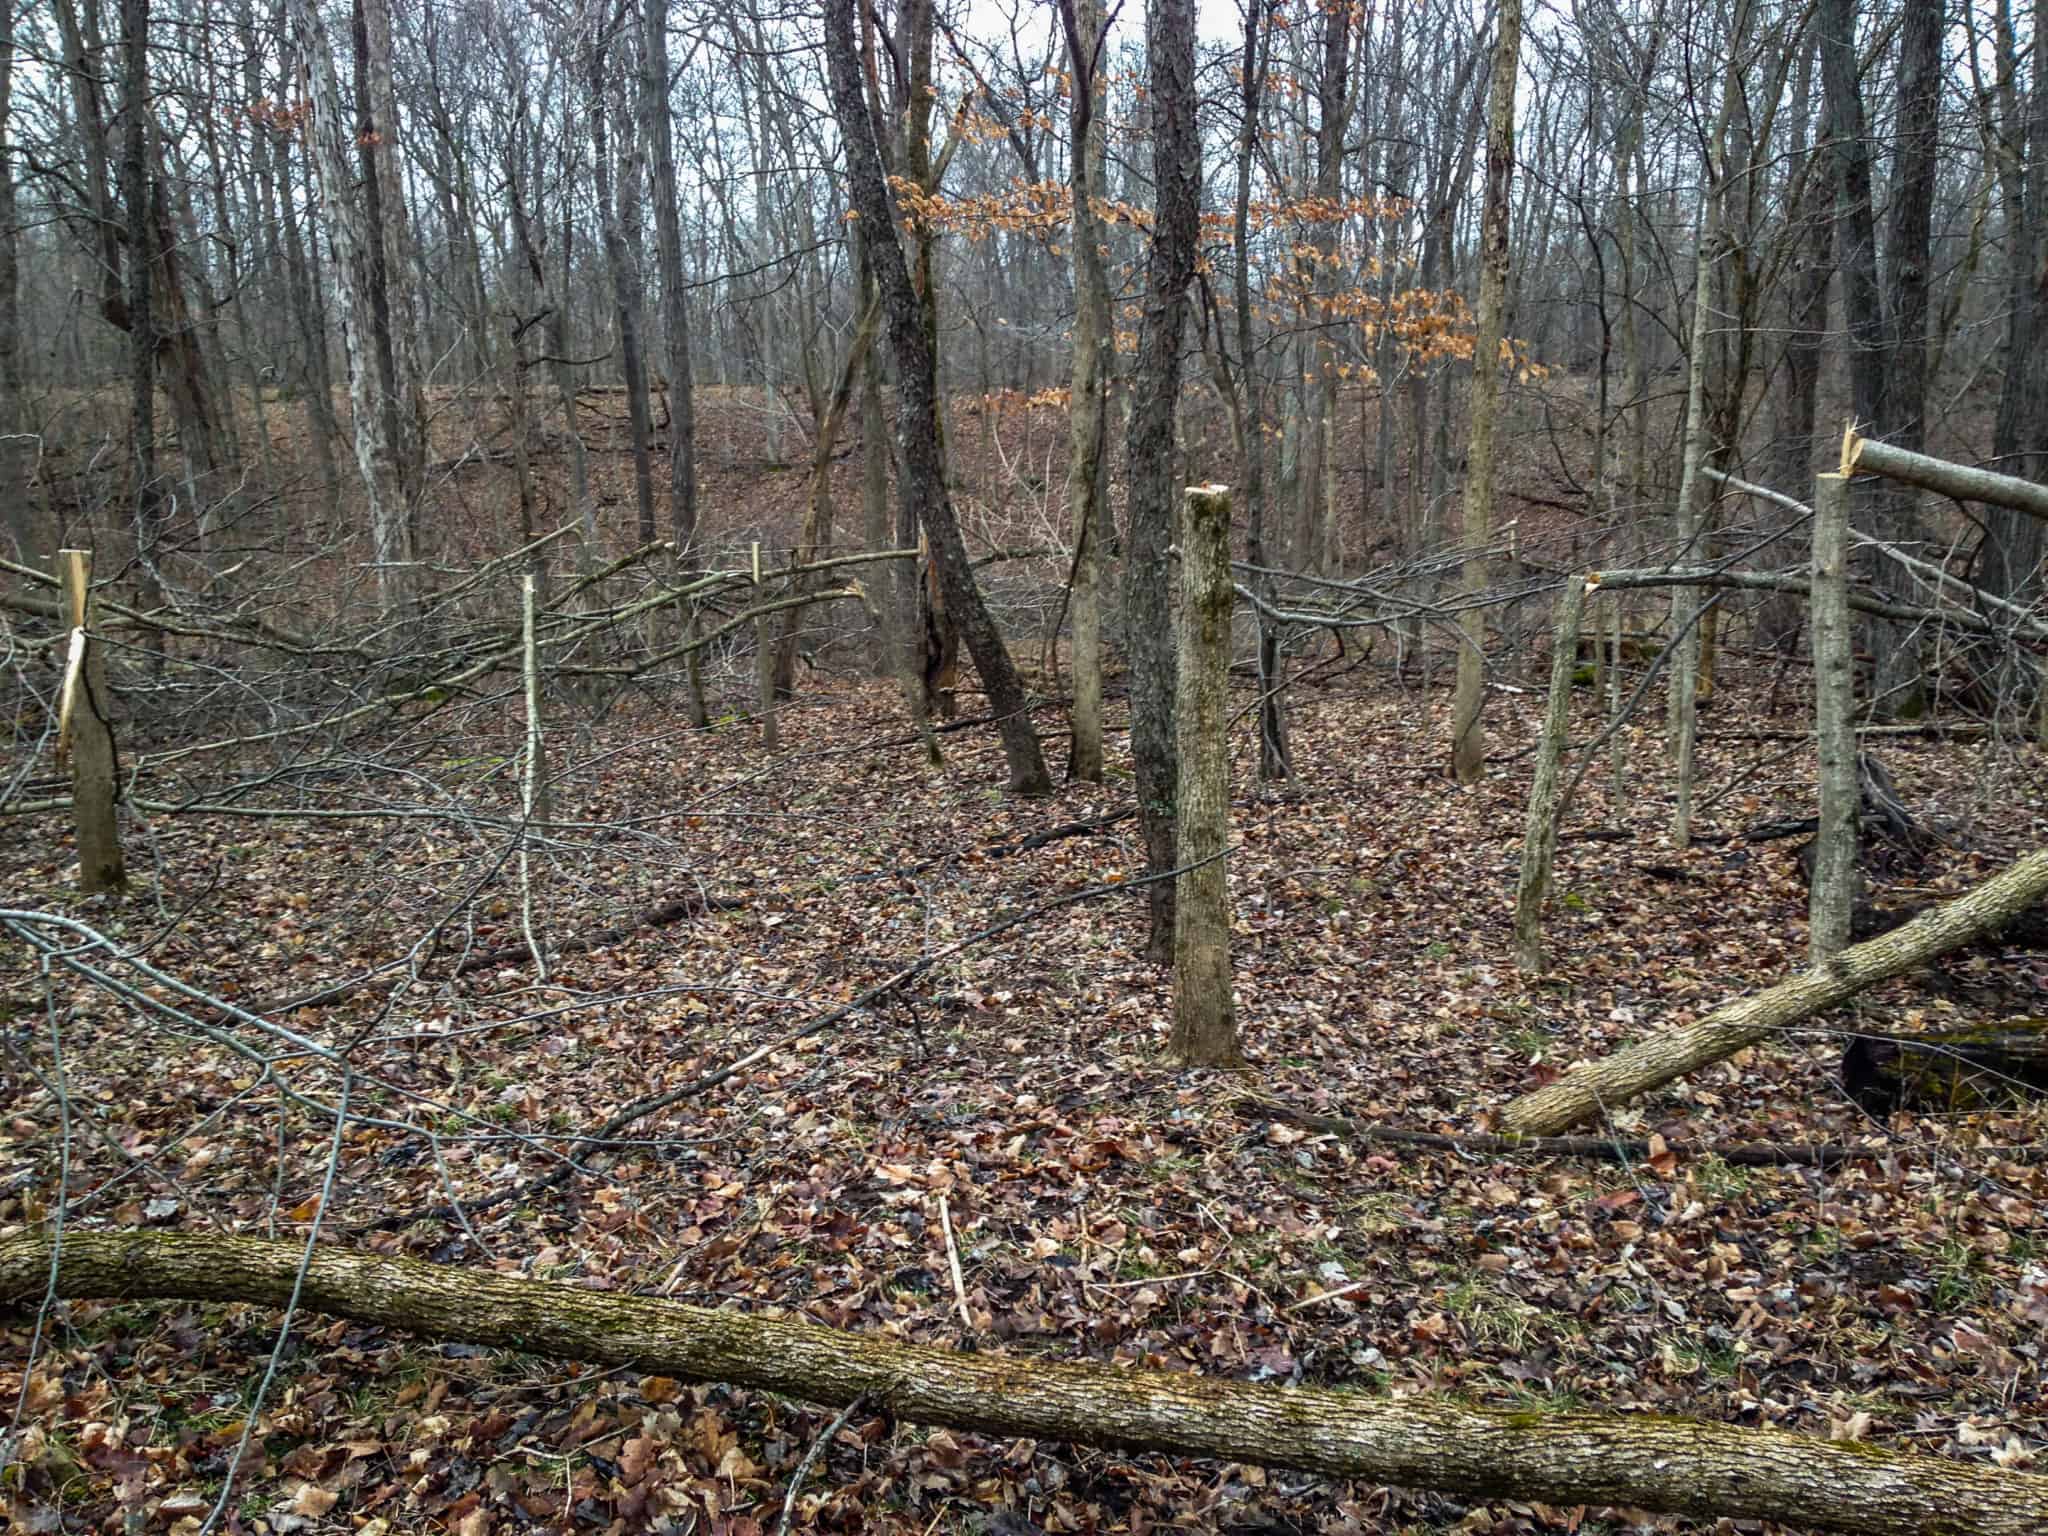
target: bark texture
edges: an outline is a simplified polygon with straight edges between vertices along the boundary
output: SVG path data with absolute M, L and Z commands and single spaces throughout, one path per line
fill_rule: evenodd
M 1107 386 L 1115 365 L 1108 279 L 1103 260 L 1104 228 L 1096 207 L 1106 166 L 1104 133 L 1097 113 L 1098 65 L 1107 45 L 1102 0 L 1064 0 L 1061 9 L 1072 82 L 1069 124 L 1074 151 L 1070 176 L 1074 251 L 1075 318 L 1070 395 L 1070 446 L 1067 492 L 1075 549 L 1071 585 L 1073 697 L 1068 779 L 1100 783 L 1103 778 L 1100 574 L 1109 538 L 1105 467 L 1107 443 Z
M 1543 969 L 1542 914 L 1551 880 L 1561 811 L 1561 772 L 1569 724 L 1573 675 L 1587 583 L 1574 574 L 1568 578 L 1560 601 L 1553 641 L 1548 703 L 1528 809 L 1518 881 L 1515 921 L 1515 952 L 1518 967 L 1531 974 Z
M 1844 947 L 1849 940 L 1854 894 L 1860 796 L 1853 725 L 1854 679 L 1847 582 L 1849 496 L 1847 479 L 1837 474 L 1816 477 L 1813 547 L 1811 636 L 1816 695 L 1815 720 L 1819 762 L 1819 822 L 1809 903 L 1809 959 L 1817 966 Z
M 1485 194 L 1482 212 L 1481 265 L 1474 346 L 1469 438 L 1462 532 L 1465 556 L 1460 589 L 1469 601 L 1488 586 L 1486 547 L 1491 538 L 1498 409 L 1503 370 L 1499 354 L 1504 340 L 1509 271 L 1510 203 L 1514 155 L 1514 113 L 1522 13 L 1520 0 L 1502 0 L 1489 87 Z M 1475 605 L 1464 610 L 1453 711 L 1452 766 L 1456 781 L 1470 784 L 1482 775 L 1486 740 L 1480 720 L 1484 682 L 1484 609 Z
M 1577 1066 L 1556 1081 L 1511 1101 L 1500 1123 L 1509 1134 L 1550 1135 L 1756 1043 L 1883 980 L 1889 979 L 2000 927 L 2048 893 L 2048 848 L 2033 852 L 1971 890 L 1891 932 L 1852 947 L 1770 989 L 1722 1007 L 1690 1027 L 1657 1035 L 1611 1056 Z
M 894 207 L 885 179 L 878 137 L 860 77 L 860 55 L 852 0 L 832 0 L 824 7 L 832 105 L 846 143 L 850 199 L 858 236 L 880 294 L 899 377 L 898 432 L 901 451 L 899 493 L 928 537 L 949 613 L 958 624 L 984 684 L 1003 743 L 1012 793 L 1046 795 L 1052 788 L 1031 719 L 1026 691 L 976 582 L 942 472 L 935 348 L 896 230 Z
M 1770 1519 L 1865 1536 L 2035 1536 L 2048 1526 L 2048 1480 L 1911 1452 L 1665 1417 L 1490 1410 L 1453 1403 L 1215 1380 L 1197 1375 L 1022 1361 L 861 1337 L 822 1326 L 535 1281 L 506 1274 L 326 1249 L 313 1253 L 300 1296 L 304 1308 L 435 1337 L 776 1391 L 817 1404 L 842 1405 L 861 1398 L 900 1419 L 984 1432 L 1218 1458 L 1491 1498 L 1631 1506 L 1702 1516 Z M 58 1296 L 285 1303 L 302 1255 L 300 1244 L 192 1233 L 69 1233 L 54 1272 Z M 0 1242 L 0 1304 L 35 1304 L 52 1274 L 49 1241 L 28 1236 Z
M 1132 390 L 1126 453 L 1129 530 L 1123 574 L 1131 714 L 1132 755 L 1139 811 L 1147 846 L 1147 874 L 1159 874 L 1174 867 L 1177 843 L 1175 795 L 1177 782 L 1173 714 L 1176 678 L 1167 552 L 1172 541 L 1175 425 L 1182 372 L 1181 343 L 1199 241 L 1201 148 L 1196 126 L 1194 0 L 1152 0 L 1149 57 L 1156 205 Z M 1151 883 L 1148 959 L 1164 964 L 1173 956 L 1174 881 Z
M 1179 774 L 1177 799 L 1179 864 L 1175 942 L 1175 1012 L 1170 1052 L 1188 1065 L 1235 1066 L 1240 1062 L 1232 992 L 1228 882 L 1225 859 L 1230 819 L 1228 686 L 1234 597 L 1230 560 L 1230 498 L 1226 487 L 1192 487 L 1186 492 L 1182 542 L 1182 598 L 1177 713 Z

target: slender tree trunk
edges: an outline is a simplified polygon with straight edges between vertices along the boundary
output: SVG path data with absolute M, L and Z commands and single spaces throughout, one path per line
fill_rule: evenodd
M 14 438 L 26 428 L 24 404 L 25 377 L 21 359 L 20 339 L 17 207 L 11 130 L 15 44 L 15 21 L 13 7 L 0 4 L 0 505 L 0 532 L 11 544 L 13 558 L 22 563 L 32 559 L 33 544 L 27 486 L 30 445 Z
M 1809 895 L 1809 962 L 1819 966 L 1847 945 L 1850 937 L 1858 842 L 1859 783 L 1855 748 L 1853 666 L 1847 583 L 1849 501 L 1847 480 L 1839 474 L 1822 474 L 1815 479 L 1810 631 L 1816 693 L 1815 726 L 1819 764 L 1819 821 Z
M 336 310 L 347 354 L 355 453 L 365 488 L 380 601 L 388 614 L 405 604 L 410 592 L 406 502 L 394 455 L 380 369 L 369 328 L 372 242 L 352 194 L 354 181 L 345 150 L 355 131 L 343 119 L 333 57 L 324 26 L 311 0 L 287 0 L 295 41 L 310 78 L 311 152 L 328 239 L 334 254 Z
M 1229 900 L 1226 861 L 1230 818 L 1228 685 L 1234 594 L 1230 565 L 1230 494 L 1225 486 L 1188 487 L 1183 520 L 1177 714 L 1179 779 L 1177 789 L 1178 864 L 1174 966 L 1174 1022 L 1169 1054 L 1186 1065 L 1233 1066 L 1240 1064 L 1232 989 Z
M 152 213 L 148 140 L 152 111 L 149 104 L 148 55 L 150 0 L 122 0 L 124 142 L 121 169 L 122 192 L 127 218 L 127 299 L 130 373 L 130 499 L 142 605 L 151 609 L 162 602 L 162 583 L 157 564 L 162 526 L 162 500 L 156 451 L 155 393 L 158 340 L 154 301 L 156 228 Z M 158 635 L 156 660 L 161 663 L 163 639 Z
M 1469 604 L 1489 585 L 1486 546 L 1490 543 L 1504 334 L 1509 268 L 1509 229 L 1514 137 L 1514 107 L 1519 65 L 1522 0 L 1501 0 L 1490 82 L 1485 193 L 1482 215 L 1481 266 L 1473 358 L 1473 379 L 1462 536 L 1465 553 L 1460 591 Z M 1485 674 L 1484 611 L 1473 605 L 1462 616 L 1452 734 L 1452 767 L 1458 783 L 1473 783 L 1483 773 L 1486 751 L 1481 715 Z
M 1012 792 L 1028 795 L 1050 794 L 1051 784 L 1039 747 L 1025 690 L 976 583 L 957 520 L 945 486 L 941 460 L 936 358 L 924 311 L 896 233 L 894 208 L 860 77 L 857 32 L 852 0 L 828 0 L 825 16 L 831 97 L 847 150 L 850 191 L 857 232 L 879 287 L 899 375 L 898 431 L 902 448 L 901 496 L 928 537 L 950 611 L 955 616 L 981 676 L 1002 736 Z
M 1123 583 L 1130 676 L 1132 750 L 1139 814 L 1147 845 L 1147 873 L 1156 875 L 1174 867 L 1177 843 L 1175 798 L 1178 778 L 1173 719 L 1176 679 L 1168 556 L 1176 500 L 1173 489 L 1175 424 L 1181 381 L 1181 341 L 1199 241 L 1201 155 L 1196 126 L 1194 0 L 1151 0 L 1149 14 L 1149 82 L 1156 198 L 1127 436 L 1128 534 Z M 1148 958 L 1164 965 L 1174 954 L 1173 883 L 1161 879 L 1150 885 Z
M 1115 356 L 1108 283 L 1102 251 L 1105 234 L 1094 204 L 1103 195 L 1099 179 L 1105 166 L 1105 138 L 1098 120 L 1098 65 L 1107 50 L 1102 0 L 1062 1 L 1071 83 L 1070 110 L 1073 271 L 1076 312 L 1070 392 L 1069 521 L 1075 545 L 1071 586 L 1073 699 L 1068 779 L 1100 783 L 1103 777 L 1100 578 L 1109 538 L 1106 469 L 1107 393 Z
M 637 150 L 622 145 L 616 186 L 608 136 L 609 46 L 594 44 L 587 57 L 588 108 L 602 242 L 609 274 L 628 406 L 639 544 L 651 543 L 657 536 L 651 458 L 651 418 L 641 325 L 642 284 L 627 245 L 625 229 L 638 178 Z

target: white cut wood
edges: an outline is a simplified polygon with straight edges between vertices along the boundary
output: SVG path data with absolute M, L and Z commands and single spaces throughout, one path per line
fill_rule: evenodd
M 79 548 L 59 551 L 66 617 L 73 634 L 74 672 L 66 678 L 65 718 L 60 721 L 60 735 L 67 727 L 72 783 L 72 809 L 78 859 L 78 889 L 85 894 L 117 891 L 126 884 L 125 863 L 119 837 L 116 809 L 118 789 L 117 757 L 103 653 L 91 635 L 96 616 L 91 593 L 91 552 Z

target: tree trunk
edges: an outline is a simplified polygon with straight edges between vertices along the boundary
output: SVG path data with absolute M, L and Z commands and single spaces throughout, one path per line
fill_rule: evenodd
M 1825 964 L 1800 973 L 1763 992 L 1722 1007 L 1690 1027 L 1660 1034 L 1608 1057 L 1576 1067 L 1554 1082 L 1514 1099 L 1501 1117 L 1501 1128 L 1516 1134 L 1550 1135 L 1752 1045 L 1875 984 L 1905 972 L 2001 926 L 2048 893 L 2048 849 L 2026 855 L 2005 870 L 1898 929 L 1840 952 Z
M 0 508 L 0 534 L 8 538 L 17 562 L 31 560 L 33 541 L 27 495 L 32 445 L 16 437 L 25 427 L 22 408 L 24 380 L 20 348 L 17 201 L 10 134 L 15 46 L 15 24 L 12 6 L 0 6 Z
M 1514 140 L 1514 113 L 1522 13 L 1521 0 L 1501 0 L 1489 88 L 1486 179 L 1482 215 L 1481 266 L 1474 346 L 1470 431 L 1461 535 L 1465 551 L 1460 592 L 1470 604 L 1488 587 L 1487 547 L 1491 537 L 1499 401 L 1503 369 L 1500 356 L 1505 330 Z M 1452 731 L 1452 773 L 1459 783 L 1474 783 L 1483 773 L 1487 747 L 1481 717 L 1485 676 L 1485 610 L 1469 605 L 1461 617 L 1463 638 L 1459 648 Z
M 336 270 L 335 292 L 337 316 L 347 352 L 354 448 L 365 488 L 380 602 L 387 614 L 404 605 L 410 592 L 406 500 L 398 473 L 380 368 L 370 336 L 371 239 L 353 195 L 354 180 L 344 148 L 354 134 L 343 118 L 332 53 L 325 28 L 311 0 L 288 0 L 295 40 L 310 77 L 310 150 Z
M 957 519 L 944 484 L 940 450 L 936 355 L 896 232 L 895 212 L 861 81 L 853 0 L 830 0 L 825 9 L 831 99 L 847 148 L 850 193 L 858 235 L 881 293 L 899 376 L 898 431 L 902 449 L 901 497 L 929 538 L 948 608 L 959 625 L 981 676 L 1003 741 L 1012 793 L 1049 795 L 1051 787 L 1030 714 L 1028 696 L 974 578 Z
M 118 891 L 126 885 L 125 862 L 119 838 L 116 805 L 120 792 L 117 757 L 103 647 L 94 636 L 98 618 L 91 591 L 92 552 L 74 549 L 59 551 L 66 621 L 72 633 L 72 649 L 61 702 L 58 741 L 60 757 L 68 750 L 72 773 L 72 801 L 78 862 L 78 888 L 82 895 Z
M 608 46 L 593 46 L 587 58 L 588 107 L 601 237 L 611 286 L 627 400 L 637 516 L 637 541 L 644 546 L 656 538 L 651 451 L 651 416 L 642 335 L 641 306 L 642 282 L 628 249 L 625 228 L 638 177 L 637 149 L 622 148 L 616 188 L 608 138 Z
M 1229 673 L 1234 592 L 1230 562 L 1230 496 L 1225 486 L 1187 489 L 1181 543 L 1181 603 L 1177 713 L 1179 778 L 1177 787 L 1178 859 L 1174 961 L 1174 1022 L 1169 1054 L 1186 1065 L 1233 1066 L 1240 1064 L 1233 999 L 1226 850 L 1229 838 Z
M 49 1240 L 22 1236 L 0 1242 L 0 1303 L 31 1307 L 48 1292 L 62 1298 L 210 1300 L 300 1306 L 375 1326 L 705 1382 L 750 1386 L 829 1406 L 863 1401 L 894 1418 L 998 1435 L 1224 1459 L 1490 1499 L 1629 1506 L 1714 1518 L 1763 1519 L 1866 1536 L 2034 1536 L 2048 1525 L 2048 1479 L 1914 1452 L 1662 1416 L 1495 1410 L 1430 1399 L 1226 1381 L 1179 1373 L 1028 1361 L 875 1339 L 810 1324 L 405 1259 L 314 1248 L 299 1284 L 302 1244 L 192 1233 L 67 1232 L 53 1266 Z
M 1839 474 L 1823 474 L 1815 480 L 1810 632 L 1816 696 L 1815 723 L 1819 763 L 1819 821 L 1809 900 L 1809 962 L 1819 966 L 1848 944 L 1854 903 L 1861 791 L 1854 733 L 1854 677 L 1847 583 L 1849 497 L 1847 479 Z
M 152 609 L 162 603 L 162 583 L 157 564 L 162 521 L 162 496 L 158 480 L 155 409 L 158 328 L 154 302 L 156 227 L 152 214 L 148 144 L 150 118 L 147 54 L 150 0 L 122 0 L 124 141 L 121 174 L 128 246 L 127 291 L 130 377 L 130 494 L 141 606 Z M 162 664 L 164 638 L 154 636 L 155 662 Z
M 1543 908 L 1550 884 L 1562 809 L 1559 787 L 1570 714 L 1570 703 L 1586 584 L 1576 573 L 1568 574 L 1553 635 L 1548 704 L 1527 813 L 1519 873 L 1515 917 L 1515 953 L 1518 966 L 1527 973 L 1540 972 L 1544 963 L 1541 929 Z
M 832 394 L 817 428 L 813 446 L 808 509 L 791 562 L 795 566 L 807 566 L 829 550 L 832 536 L 832 499 L 830 475 L 836 444 L 856 382 L 865 365 L 875 331 L 879 307 L 878 300 L 870 299 L 860 316 Z M 772 671 L 772 692 L 776 699 L 794 697 L 797 632 L 803 610 L 793 606 L 781 614 Z M 814 584 L 810 577 L 797 577 L 793 592 L 805 592 Z
M 1131 712 L 1131 746 L 1139 812 L 1147 847 L 1147 873 L 1155 876 L 1174 867 L 1177 847 L 1175 798 L 1178 778 L 1173 719 L 1176 679 L 1168 556 L 1174 517 L 1174 438 L 1181 378 L 1181 341 L 1199 241 L 1201 153 L 1196 124 L 1194 0 L 1152 0 L 1149 23 L 1149 85 L 1156 201 L 1127 432 L 1128 533 L 1123 579 Z M 1172 881 L 1158 880 L 1149 885 L 1148 959 L 1164 965 L 1174 954 L 1175 907 Z
M 1070 526 L 1075 544 L 1071 585 L 1073 701 L 1067 778 L 1071 781 L 1103 781 L 1100 578 L 1109 532 L 1105 467 L 1108 413 L 1107 392 L 1114 365 L 1114 337 L 1102 250 L 1105 232 L 1094 205 L 1102 194 L 1106 139 L 1098 119 L 1097 65 L 1107 49 L 1102 0 L 1065 0 L 1061 7 L 1072 79 L 1070 103 L 1073 266 L 1076 310 L 1070 390 L 1070 460 L 1067 484 Z

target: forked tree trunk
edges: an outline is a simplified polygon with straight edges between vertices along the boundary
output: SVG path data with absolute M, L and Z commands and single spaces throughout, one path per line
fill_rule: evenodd
M 1636 1098 L 1701 1067 L 1719 1061 L 1864 990 L 1997 929 L 2048 893 L 2048 848 L 2027 855 L 1997 875 L 1896 930 L 1843 950 L 1823 965 L 1808 969 L 1765 991 L 1724 1006 L 1688 1028 L 1664 1032 L 1606 1058 L 1579 1065 L 1554 1082 L 1514 1099 L 1502 1114 L 1501 1127 L 1512 1134 L 1549 1135 Z
M 298 1293 L 302 1308 L 433 1337 L 769 1390 L 825 1406 L 863 1401 L 894 1418 L 992 1434 L 1217 1458 L 1492 1499 L 1532 1500 L 1561 1505 L 1621 1505 L 1702 1516 L 1772 1520 L 1864 1536 L 2035 1536 L 2048 1526 L 2048 1479 L 1919 1453 L 1662 1416 L 1494 1410 L 1438 1400 L 1237 1382 L 1178 1373 L 1038 1362 L 905 1344 L 802 1323 L 406 1259 L 315 1249 Z M 297 1243 L 191 1233 L 67 1233 L 53 1270 L 50 1242 L 30 1236 L 0 1242 L 0 1305 L 33 1306 L 40 1297 L 233 1301 L 281 1306 L 292 1296 L 303 1250 Z

